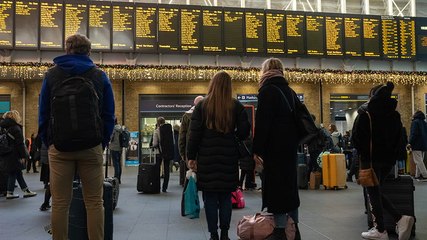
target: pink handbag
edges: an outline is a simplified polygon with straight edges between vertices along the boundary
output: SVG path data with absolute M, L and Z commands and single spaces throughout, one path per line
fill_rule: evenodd
M 273 215 L 268 213 L 262 212 L 264 213 L 257 213 L 254 215 L 243 216 L 243 217 L 239 222 L 237 228 L 237 234 L 241 240 L 264 240 L 271 235 L 273 231 L 275 226 L 274 219 Z M 287 239 L 291 240 L 295 239 L 296 228 L 294 222 L 289 216 L 287 224 L 285 231 Z
M 245 206 L 245 200 L 243 194 L 243 192 L 239 189 L 241 188 L 237 188 L 236 191 L 232 192 L 232 204 L 233 208 L 244 208 Z

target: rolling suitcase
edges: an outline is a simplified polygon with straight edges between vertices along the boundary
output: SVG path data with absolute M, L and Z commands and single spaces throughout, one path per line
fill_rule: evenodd
M 140 163 L 138 171 L 137 184 L 137 190 L 138 192 L 149 193 L 153 193 L 155 194 L 160 193 L 160 170 L 159 165 L 156 164 L 155 157 L 152 150 L 150 148 L 149 161 L 148 163 L 144 160 Z
M 108 177 L 108 163 L 111 162 L 109 158 L 110 158 L 111 154 L 110 155 L 110 150 L 111 149 L 107 148 L 106 155 L 106 159 L 107 159 L 105 167 L 105 177 L 104 181 L 110 183 L 112 186 L 113 204 L 113 210 L 116 208 L 118 201 L 120 189 L 119 188 L 119 182 L 118 178 L 114 177 Z
M 83 198 L 82 187 L 79 181 L 75 181 L 73 184 L 73 197 L 70 206 L 69 213 L 68 236 L 69 240 L 88 240 L 87 229 L 87 221 L 86 210 Z M 103 202 L 104 206 L 104 240 L 113 240 L 113 188 L 111 184 L 107 182 L 104 182 Z
M 344 188 L 345 189 L 347 188 L 346 181 L 346 174 L 347 176 L 346 167 L 346 162 L 344 154 L 322 154 L 322 168 L 323 184 L 325 189 L 333 189 L 335 190 Z
M 297 184 L 299 189 L 308 189 L 307 168 L 308 169 L 306 164 L 298 164 L 297 167 Z

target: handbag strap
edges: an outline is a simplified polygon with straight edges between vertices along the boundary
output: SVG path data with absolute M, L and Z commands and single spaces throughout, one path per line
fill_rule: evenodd
M 291 106 L 288 100 L 283 92 L 280 88 L 273 84 L 270 84 L 271 86 L 275 88 L 280 92 L 284 99 L 285 103 L 290 111 L 290 112 L 294 114 L 295 111 L 294 110 Z
M 369 147 L 369 158 L 370 168 L 372 168 L 372 150 L 373 146 L 372 135 L 372 121 L 370 113 L 367 111 L 365 111 L 369 119 L 370 134 Z M 359 165 L 359 169 L 362 169 L 361 159 L 360 157 Z

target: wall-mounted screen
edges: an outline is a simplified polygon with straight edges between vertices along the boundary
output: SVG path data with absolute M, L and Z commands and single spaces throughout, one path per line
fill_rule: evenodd
M 326 35 L 325 33 L 326 41 L 325 39 L 326 45 L 326 52 L 327 56 L 338 56 L 340 57 L 344 55 L 343 40 L 344 27 L 343 26 L 343 17 L 341 16 L 326 16 L 325 21 L 325 27 Z
M 40 49 L 63 49 L 64 42 L 63 38 L 64 18 L 64 10 L 62 1 L 46 1 L 44 0 L 40 2 Z
M 222 8 L 213 8 L 203 7 L 202 12 L 202 33 L 203 31 L 202 37 L 203 51 L 207 53 L 221 53 L 223 50 L 223 31 L 222 33 L 223 25 L 223 12 Z
M 325 18 L 323 14 L 306 13 L 306 38 L 307 56 L 324 56 L 325 52 Z
M 371 16 L 367 16 L 363 18 L 363 47 L 364 57 L 373 58 L 377 58 L 381 57 L 382 53 L 381 28 L 380 29 L 381 23 L 381 19 L 378 17 Z
M 362 31 L 363 25 L 362 18 L 359 16 L 350 16 L 344 18 L 344 36 L 345 56 L 348 57 L 361 57 L 363 56 L 362 45 Z
M 301 56 L 306 54 L 305 43 L 305 17 L 304 13 L 286 13 L 286 39 L 285 37 L 286 54 L 290 56 Z
M 415 34 L 416 30 L 415 23 L 415 19 L 407 17 L 399 19 L 400 38 L 399 45 L 400 52 L 399 57 L 402 59 L 415 59 L 416 55 L 416 36 Z
M 87 35 L 88 14 L 87 5 L 86 3 L 80 2 L 76 2 L 72 3 L 66 3 L 65 6 L 65 39 L 69 36 L 77 33 L 85 35 Z
M 390 16 L 382 16 L 381 19 L 382 32 L 383 50 L 383 57 L 387 59 L 397 59 L 399 56 L 399 36 L 398 21 L 395 20 L 394 17 Z
M 134 50 L 134 4 L 122 4 L 114 3 L 112 6 L 112 50 L 121 51 L 130 51 Z
M 284 54 L 285 52 L 285 14 L 281 11 L 273 11 L 269 10 L 265 12 L 266 22 L 266 48 L 267 54 Z
M 158 18 L 158 42 L 159 52 L 164 53 L 173 52 L 177 52 L 180 50 L 179 46 L 180 42 L 179 35 L 180 28 L 179 27 L 179 7 L 175 6 L 171 6 L 159 5 L 158 10 L 159 17 Z
M 417 18 L 416 21 L 416 39 L 417 47 L 416 45 L 417 54 L 417 58 L 421 60 L 427 60 L 427 18 Z
M 188 53 L 201 52 L 201 34 L 202 14 L 201 7 L 182 7 L 180 14 L 180 27 L 181 51 L 184 53 Z
M 158 19 L 157 21 L 158 14 L 156 5 L 136 4 L 135 9 L 135 47 L 136 51 L 141 52 L 153 53 L 157 52 L 158 45 L 157 40 L 157 25 Z
M 245 13 L 245 33 L 246 49 L 246 53 L 256 53 L 261 54 L 265 53 L 265 38 L 264 34 L 265 30 L 265 15 L 263 10 L 249 10 L 247 9 Z
M 110 3 L 90 3 L 89 6 L 89 32 L 88 34 L 92 44 L 92 50 L 107 51 L 111 49 L 111 20 L 112 14 L 111 7 Z
M 224 52 L 232 54 L 242 54 L 244 51 L 244 11 L 241 9 L 230 9 L 226 8 L 228 9 L 224 9 Z
M 13 22 L 14 6 L 14 2 L 12 1 L 7 1 L 1 0 L 0 3 L 0 47 L 3 48 L 12 48 L 13 46 Z
M 15 4 L 15 48 L 38 49 L 39 31 L 39 23 L 40 9 L 38 1 L 16 1 Z

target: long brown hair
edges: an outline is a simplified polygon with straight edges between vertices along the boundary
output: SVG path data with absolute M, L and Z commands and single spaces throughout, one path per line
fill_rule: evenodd
M 205 113 L 206 123 L 206 127 L 209 129 L 213 129 L 219 132 L 224 133 L 230 133 L 233 129 L 233 112 L 234 102 L 232 97 L 232 93 L 231 78 L 229 74 L 224 71 L 219 71 L 221 72 L 216 73 L 210 82 L 207 95 L 203 103 L 203 108 Z

